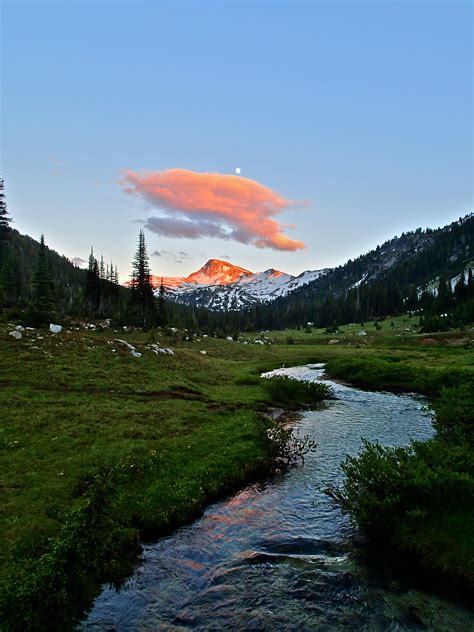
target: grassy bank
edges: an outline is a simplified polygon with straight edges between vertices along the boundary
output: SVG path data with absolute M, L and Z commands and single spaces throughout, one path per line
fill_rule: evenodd
M 148 345 L 154 341 L 145 333 L 70 331 L 55 336 L 46 331 L 25 331 L 20 341 L 8 335 L 12 328 L 0 325 L 0 413 L 2 433 L 2 571 L 2 607 L 6 629 L 69 629 L 104 581 L 119 583 L 130 572 L 139 550 L 139 538 L 154 538 L 200 514 L 206 503 L 267 471 L 272 456 L 261 412 L 276 402 L 258 377 L 260 372 L 280 366 L 329 361 L 335 373 L 335 363 L 377 361 L 406 371 L 394 386 L 412 389 L 419 367 L 431 368 L 436 374 L 473 372 L 472 335 L 461 332 L 423 338 L 402 318 L 392 326 L 384 323 L 380 330 L 367 323 L 367 336 L 359 337 L 360 326 L 346 327 L 343 332 L 328 335 L 321 331 L 297 331 L 245 336 L 238 342 L 178 335 L 158 338 L 162 346 L 172 347 L 176 355 L 156 354 Z M 119 338 L 135 346 L 141 357 L 133 357 Z M 255 343 L 260 338 L 271 339 L 271 344 Z

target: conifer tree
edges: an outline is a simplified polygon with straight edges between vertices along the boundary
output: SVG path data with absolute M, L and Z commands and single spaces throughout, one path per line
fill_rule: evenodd
M 129 303 L 129 316 L 133 324 L 146 328 L 150 328 L 155 324 L 156 318 L 156 306 L 151 277 L 148 254 L 143 230 L 140 230 L 137 249 L 132 264 L 132 268 L 131 291 Z
M 4 182 L 3 178 L 0 178 L 0 266 L 4 259 L 7 245 L 9 238 L 11 217 L 8 214 L 5 195 L 4 192 Z
M 101 280 L 105 280 L 106 278 L 106 274 L 104 260 L 103 255 L 101 255 L 100 259 L 99 276 Z
M 40 247 L 38 255 L 37 265 L 34 277 L 33 290 L 33 297 L 31 307 L 29 311 L 29 320 L 38 325 L 48 322 L 55 316 L 55 292 L 48 259 L 47 248 L 45 244 L 44 236 L 42 233 L 40 241 Z
M 166 302 L 165 297 L 165 290 L 164 283 L 162 277 L 160 285 L 158 300 L 158 311 L 157 324 L 162 327 L 166 327 L 168 323 L 168 315 Z
M 94 255 L 93 248 L 91 245 L 91 249 L 88 262 L 88 267 L 84 289 L 84 300 L 89 313 L 94 316 L 99 308 L 101 297 L 101 290 L 98 263 Z
M 8 214 L 5 195 L 4 192 L 4 181 L 2 177 L 0 180 L 0 304 L 4 304 L 6 294 L 8 294 L 8 287 L 10 283 L 11 274 L 12 270 L 8 263 L 7 251 L 10 234 L 10 225 L 11 219 Z

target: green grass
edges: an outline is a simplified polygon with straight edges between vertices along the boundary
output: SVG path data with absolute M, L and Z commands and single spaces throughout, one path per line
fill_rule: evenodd
M 73 332 L 54 336 L 46 332 L 25 332 L 23 340 L 15 341 L 4 327 L 0 333 L 0 400 L 2 463 L 1 561 L 2 603 L 13 629 L 41 628 L 41 620 L 32 616 L 44 599 L 52 606 L 44 612 L 51 630 L 57 617 L 57 629 L 66 629 L 98 588 L 98 583 L 118 573 L 117 564 L 106 573 L 111 557 L 120 558 L 120 541 L 127 548 L 137 535 L 153 538 L 198 515 L 208 501 L 269 470 L 270 453 L 264 422 L 259 414 L 271 403 L 259 379 L 260 365 L 273 367 L 279 364 L 275 350 L 211 339 L 190 343 L 163 340 L 164 345 L 176 348 L 176 355 L 156 355 L 146 347 L 148 334 Z M 65 573 L 56 558 L 51 562 L 51 551 L 63 551 L 62 540 L 71 541 L 75 516 L 87 507 L 94 481 L 109 480 L 109 472 L 119 469 L 120 475 L 108 491 L 102 518 L 90 524 L 90 536 L 67 554 L 74 557 L 74 573 L 80 573 L 81 563 L 87 571 L 82 587 L 69 585 L 71 569 Z M 143 355 L 134 359 L 124 345 L 115 341 L 116 337 L 128 339 Z M 311 361 L 312 352 L 299 350 L 293 357 L 295 363 Z M 110 532 L 110 516 L 114 518 L 114 538 L 104 537 L 105 525 Z M 83 590 L 85 602 L 69 603 L 71 596 Z M 55 603 L 51 593 L 65 594 L 63 601 Z M 55 572 L 54 590 L 43 591 L 49 585 Z M 130 565 L 125 563 L 123 571 L 129 573 Z M 58 581 L 62 572 L 65 583 Z M 76 559 L 81 546 L 81 559 Z
M 1 563 L 2 601 L 12 629 L 41 629 L 41 611 L 48 617 L 47 629 L 68 629 L 105 580 L 121 581 L 134 563 L 137 537 L 154 538 L 197 516 L 208 501 L 269 470 L 269 447 L 260 413 L 273 403 L 259 378 L 261 372 L 278 367 L 315 362 L 378 361 L 417 373 L 417 366 L 443 373 L 473 371 L 472 331 L 420 337 L 414 330 L 406 331 L 407 321 L 397 318 L 395 330 L 384 322 L 380 331 L 366 324 L 367 337 L 356 336 L 360 326 L 344 327 L 342 333 L 326 335 L 323 330 L 271 332 L 274 344 L 267 346 L 252 344 L 257 335 L 243 335 L 249 344 L 200 337 L 188 342 L 172 338 L 158 338 L 163 345 L 175 348 L 176 355 L 156 355 L 146 347 L 150 335 L 141 333 L 75 331 L 54 336 L 46 332 L 27 332 L 19 342 L 7 334 L 12 327 L 0 326 L 0 423 L 2 511 Z M 127 339 L 143 354 L 135 359 L 115 338 Z M 87 507 L 100 507 L 92 517 Z M 39 607 L 49 598 L 51 609 Z M 296 344 L 286 344 L 290 333 Z M 398 386 L 411 387 L 408 379 Z

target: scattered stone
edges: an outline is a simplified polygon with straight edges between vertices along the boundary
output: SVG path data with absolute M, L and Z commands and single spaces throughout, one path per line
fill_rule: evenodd
M 360 336 L 366 336 L 367 334 L 365 330 L 360 330 L 357 335 Z
M 334 344 L 339 343 L 339 340 L 337 339 L 332 339 L 328 341 L 328 344 Z
M 232 341 L 233 343 L 233 339 L 232 336 L 227 336 L 226 339 L 228 341 Z
M 62 330 L 62 326 L 54 324 L 51 323 L 49 327 L 51 333 L 56 334 L 60 333 Z
M 207 355 L 207 351 L 205 350 L 201 350 L 200 353 L 202 355 Z
M 14 331 L 11 331 L 9 335 L 10 335 L 17 340 L 23 339 L 22 338 L 23 336 L 21 332 L 17 330 L 12 330 Z
M 121 339 L 115 339 L 115 341 L 120 343 L 124 345 L 131 351 L 135 351 L 135 347 L 126 341 Z
M 131 350 L 130 353 L 132 356 L 137 358 L 141 357 L 142 354 L 140 353 L 135 350 Z
M 23 332 L 25 331 L 25 328 L 23 326 L 19 325 L 18 324 L 15 328 L 16 331 Z

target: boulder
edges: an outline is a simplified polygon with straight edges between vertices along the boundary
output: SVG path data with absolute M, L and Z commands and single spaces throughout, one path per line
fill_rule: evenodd
M 135 347 L 126 341 L 121 339 L 115 339 L 115 341 L 120 343 L 126 346 L 130 351 L 134 351 L 135 349 Z
M 23 337 L 21 332 L 17 330 L 12 330 L 14 331 L 11 331 L 9 335 L 10 335 L 17 340 L 19 340 Z
M 60 333 L 62 330 L 62 326 L 60 325 L 53 324 L 51 323 L 49 327 L 51 333 L 56 334 Z

